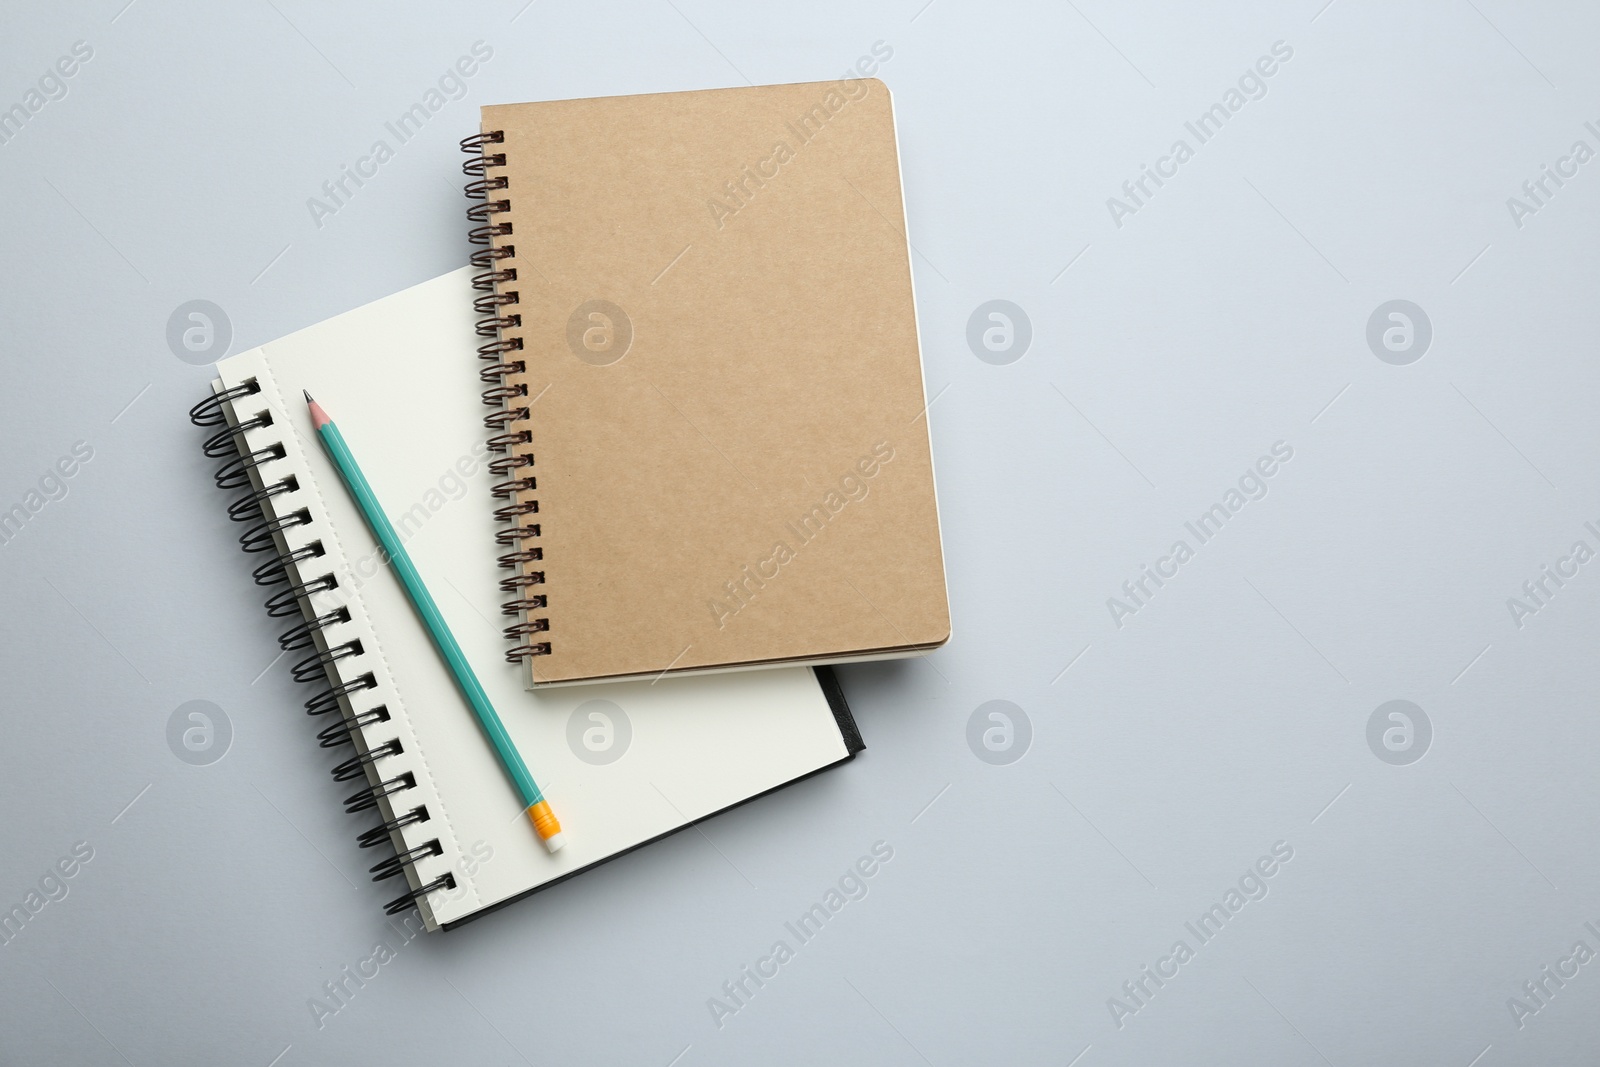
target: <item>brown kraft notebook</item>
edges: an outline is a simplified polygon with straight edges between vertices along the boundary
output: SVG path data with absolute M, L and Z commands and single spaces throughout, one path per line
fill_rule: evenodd
M 853 80 L 483 107 L 481 135 L 467 140 L 477 299 L 496 500 L 511 658 L 526 661 L 530 686 L 803 663 L 817 664 L 913 655 L 942 645 L 951 633 L 890 91 L 878 79 Z

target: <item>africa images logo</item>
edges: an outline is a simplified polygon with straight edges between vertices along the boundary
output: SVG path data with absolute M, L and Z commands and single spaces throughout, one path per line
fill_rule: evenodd
M 9 144 L 33 118 L 49 104 L 66 98 L 70 90 L 69 82 L 95 55 L 93 47 L 86 41 L 80 40 L 71 45 L 70 53 L 61 56 L 39 76 L 35 85 L 26 90 L 20 101 L 0 110 L 0 145 Z
M 783 929 L 788 936 L 776 939 L 767 952 L 749 965 L 741 966 L 734 977 L 721 983 L 721 996 L 708 997 L 706 1003 L 711 1020 L 720 1031 L 728 1020 L 747 1007 L 756 994 L 779 975 L 783 967 L 795 958 L 799 949 L 818 937 L 824 929 L 849 903 L 866 899 L 870 890 L 869 882 L 895 857 L 895 850 L 889 842 L 880 839 L 872 844 L 870 852 L 859 857 L 825 891 L 793 920 L 784 922 Z
M 1222 94 L 1221 99 L 1204 110 L 1192 121 L 1185 122 L 1184 127 L 1195 143 L 1181 137 L 1174 141 L 1167 153 L 1157 158 L 1153 168 L 1148 164 L 1141 164 L 1141 174 L 1121 184 L 1122 196 L 1107 197 L 1106 206 L 1116 229 L 1122 228 L 1125 220 L 1147 205 L 1157 191 L 1180 173 L 1180 168 L 1194 157 L 1198 147 L 1216 137 L 1228 121 L 1251 101 L 1258 101 L 1268 94 L 1268 82 L 1294 55 L 1294 49 L 1283 40 L 1273 42 L 1269 55 L 1262 55 Z
M 65 500 L 70 490 L 69 481 L 95 456 L 94 448 L 86 441 L 78 440 L 71 445 L 70 452 L 59 457 L 53 465 L 45 471 L 17 502 L 8 506 L 0 502 L 0 545 L 6 545 L 19 535 L 27 524 L 50 503 Z
M 566 333 L 569 349 L 578 358 L 589 365 L 599 367 L 608 366 L 622 359 L 632 346 L 633 328 L 630 318 L 621 307 L 608 300 L 594 299 L 579 305 L 569 317 Z
M 1221 899 L 1183 926 L 1190 937 L 1176 939 L 1167 954 L 1156 959 L 1154 966 L 1143 965 L 1138 975 L 1122 983 L 1120 996 L 1113 995 L 1107 999 L 1107 1007 L 1114 1026 L 1121 1031 L 1126 1021 L 1148 1007 L 1159 991 L 1181 974 L 1183 968 L 1196 958 L 1199 949 L 1217 938 L 1229 923 L 1251 903 L 1264 900 L 1270 892 L 1270 882 L 1296 855 L 1290 842 L 1279 840 L 1272 845 L 1269 854 L 1263 854 L 1223 893 Z
M 788 139 L 777 139 L 765 157 L 744 166 L 734 178 L 724 181 L 721 188 L 705 201 L 715 229 L 722 230 L 728 221 L 750 204 L 767 185 L 779 177 L 783 169 L 798 159 L 798 152 L 823 133 L 829 122 L 845 110 L 848 104 L 868 96 L 869 86 L 859 81 L 876 73 L 881 63 L 893 58 L 893 48 L 880 39 L 871 46 L 871 55 L 864 55 L 807 110 L 785 122 L 784 127 L 794 142 L 793 148 Z

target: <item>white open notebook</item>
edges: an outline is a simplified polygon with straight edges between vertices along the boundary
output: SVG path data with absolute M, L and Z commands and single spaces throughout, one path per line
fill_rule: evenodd
M 449 926 L 775 788 L 852 758 L 862 744 L 830 674 L 800 667 L 527 692 L 521 667 L 506 662 L 500 601 L 493 509 L 474 340 L 470 270 L 464 268 L 218 363 L 217 405 L 242 440 L 235 475 L 265 497 L 256 544 L 275 543 L 252 558 L 269 562 L 320 543 L 322 551 L 286 565 L 287 581 L 268 588 L 291 623 L 324 619 L 306 630 L 300 658 L 317 692 L 346 689 L 313 724 L 354 723 L 347 773 L 370 822 L 405 822 L 388 833 L 404 876 L 430 931 Z M 563 827 L 567 846 L 552 856 L 542 847 L 509 781 L 311 428 L 302 390 L 309 390 L 334 418 Z

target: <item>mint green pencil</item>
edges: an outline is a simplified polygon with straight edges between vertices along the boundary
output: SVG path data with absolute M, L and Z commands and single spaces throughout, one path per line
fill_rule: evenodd
M 550 852 L 556 852 L 564 843 L 561 826 L 521 758 L 488 697 L 446 623 L 341 434 L 323 408 L 305 392 L 314 428 L 374 535 L 378 539 L 427 630 L 515 786 L 533 826 Z

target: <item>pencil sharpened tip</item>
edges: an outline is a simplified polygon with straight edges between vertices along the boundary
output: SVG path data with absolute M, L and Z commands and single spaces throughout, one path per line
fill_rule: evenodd
M 320 404 L 311 397 L 308 391 L 303 390 L 307 399 L 310 417 L 314 428 L 319 431 L 332 421 Z

